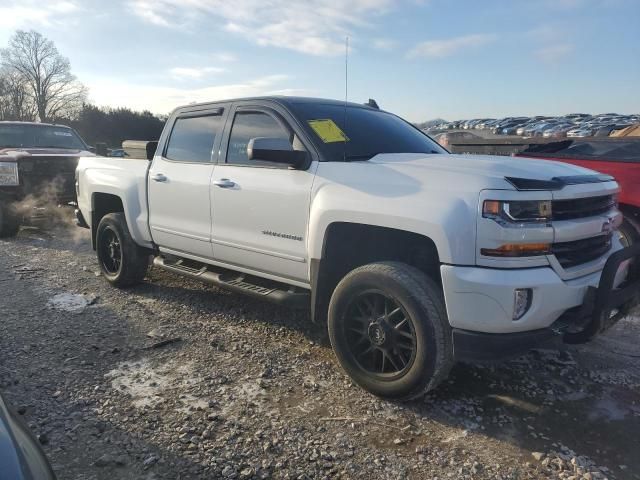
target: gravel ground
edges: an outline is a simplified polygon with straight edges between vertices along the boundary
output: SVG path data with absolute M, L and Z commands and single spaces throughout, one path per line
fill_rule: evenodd
M 624 319 L 605 336 L 586 346 L 534 351 L 529 355 L 500 365 L 456 366 L 448 382 L 424 398 L 404 405 L 378 400 L 354 386 L 338 367 L 321 328 L 311 326 L 308 313 L 289 310 L 229 293 L 157 270 L 150 270 L 144 284 L 125 292 L 111 288 L 101 277 L 85 230 L 26 228 L 16 239 L 0 241 L 0 388 L 38 436 L 60 479 L 324 478 L 625 479 L 640 479 L 640 320 L 636 317 Z

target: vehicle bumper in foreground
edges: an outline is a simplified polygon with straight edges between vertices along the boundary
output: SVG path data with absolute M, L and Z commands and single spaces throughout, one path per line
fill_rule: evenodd
M 457 359 L 466 361 L 489 360 L 518 355 L 533 348 L 561 341 L 568 343 L 583 343 L 609 328 L 640 302 L 640 243 L 618 251 L 610 256 L 602 271 L 572 281 L 563 281 L 549 268 L 536 268 L 521 270 L 500 270 L 476 268 L 442 266 L 443 283 L 450 324 L 453 328 L 454 353 Z M 515 288 L 531 288 L 533 293 L 530 308 L 520 320 L 513 320 L 514 292 Z

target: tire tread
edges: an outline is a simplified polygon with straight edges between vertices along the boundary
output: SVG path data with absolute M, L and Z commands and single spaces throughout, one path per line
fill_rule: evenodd
M 109 224 L 117 229 L 121 236 L 121 240 L 123 252 L 123 262 L 120 274 L 114 279 L 107 278 L 108 281 L 117 288 L 126 288 L 140 283 L 144 278 L 147 272 L 149 265 L 149 254 L 148 250 L 141 247 L 136 244 L 131 236 L 126 223 L 125 213 L 120 212 L 107 214 L 102 218 L 98 227 L 98 235 L 99 237 L 102 225 Z
M 449 325 L 442 291 L 435 281 L 418 269 L 401 262 L 386 261 L 368 264 L 357 268 L 347 274 L 336 287 L 337 291 L 344 282 L 348 282 L 355 276 L 365 273 L 382 274 L 393 279 L 398 283 L 404 286 L 410 294 L 420 305 L 432 321 L 434 329 L 436 348 L 437 353 L 433 375 L 429 378 L 427 377 L 412 390 L 397 400 L 404 401 L 414 399 L 437 387 L 447 376 L 454 363 L 451 329 Z
M 21 220 L 19 216 L 11 204 L 6 204 L 0 200 L 0 238 L 7 238 L 16 236 L 20 228 Z

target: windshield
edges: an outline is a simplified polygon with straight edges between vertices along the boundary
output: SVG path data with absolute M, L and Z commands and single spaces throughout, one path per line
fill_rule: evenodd
M 19 148 L 51 148 L 74 149 L 85 150 L 87 147 L 77 134 L 73 130 L 69 128 L 58 126 L 35 125 L 25 124 L 14 124 L 10 125 L 0 125 L 0 148 L 6 148 L 10 147 Z
M 367 160 L 379 153 L 411 153 L 442 154 L 448 152 L 420 130 L 393 114 L 362 107 L 337 105 L 333 104 L 293 103 L 290 107 L 303 122 L 304 126 L 315 141 L 328 161 Z M 322 131 L 327 132 L 323 140 Z M 342 134 L 347 137 L 345 142 Z

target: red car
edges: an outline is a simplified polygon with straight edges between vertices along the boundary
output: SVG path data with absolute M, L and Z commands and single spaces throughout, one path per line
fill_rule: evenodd
M 624 215 L 625 219 L 620 231 L 622 243 L 628 245 L 640 241 L 640 140 L 618 139 L 590 139 L 585 141 L 575 141 L 571 140 L 533 146 L 515 155 L 521 157 L 529 157 L 547 159 L 569 163 L 601 172 L 613 176 L 622 188 L 619 198 L 620 209 Z

